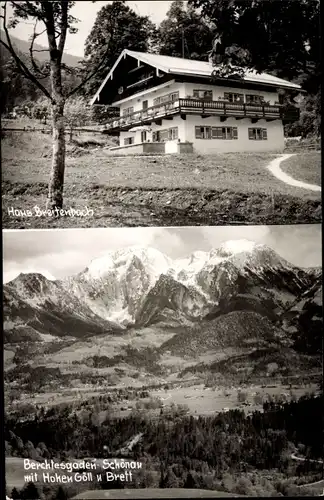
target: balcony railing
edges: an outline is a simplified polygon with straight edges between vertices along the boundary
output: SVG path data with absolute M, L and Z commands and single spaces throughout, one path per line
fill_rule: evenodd
M 105 125 L 105 130 L 117 131 L 120 130 L 128 130 L 137 125 L 146 125 L 163 118 L 177 114 L 198 114 L 204 116 L 216 116 L 259 119 L 263 118 L 270 119 L 277 119 L 281 118 L 282 114 L 280 105 L 234 103 L 215 101 L 207 101 L 192 99 L 179 99 L 174 101 L 170 101 L 143 109 L 118 118 L 110 119 Z

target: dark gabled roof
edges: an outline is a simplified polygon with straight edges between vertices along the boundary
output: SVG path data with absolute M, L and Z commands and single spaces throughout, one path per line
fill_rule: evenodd
M 210 77 L 215 69 L 211 62 L 187 59 L 177 57 L 133 51 L 125 49 L 120 55 L 102 83 L 92 100 L 90 104 L 94 104 L 109 79 L 113 74 L 120 61 L 127 56 L 132 57 L 138 61 L 156 68 L 168 74 L 193 76 Z M 263 84 L 278 88 L 283 88 L 293 90 L 301 90 L 301 86 L 266 73 L 258 73 L 255 71 L 247 70 L 243 79 L 246 82 Z

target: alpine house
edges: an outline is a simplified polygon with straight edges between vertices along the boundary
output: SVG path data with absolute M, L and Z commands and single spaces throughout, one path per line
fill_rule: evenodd
M 243 78 L 234 77 L 216 78 L 212 76 L 215 67 L 209 62 L 132 51 L 126 49 L 120 55 L 91 101 L 91 105 L 107 105 L 117 109 L 118 116 L 111 118 L 105 125 L 104 132 L 119 136 L 119 147 L 112 148 L 112 152 L 127 154 L 142 153 L 178 153 L 195 151 L 200 153 L 281 151 L 284 147 L 284 121 L 294 120 L 298 119 L 298 110 L 294 107 L 288 116 L 281 103 L 282 90 L 302 92 L 300 86 L 268 74 L 246 71 Z

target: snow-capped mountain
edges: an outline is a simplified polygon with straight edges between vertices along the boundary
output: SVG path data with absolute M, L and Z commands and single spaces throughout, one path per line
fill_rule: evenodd
M 78 274 L 61 280 L 51 281 L 36 273 L 21 275 L 4 286 L 5 333 L 8 340 L 13 330 L 18 336 L 17 329 L 31 328 L 44 334 L 77 336 L 109 332 L 116 328 L 123 328 L 134 325 L 143 326 L 158 322 L 194 322 L 224 310 L 263 308 L 272 311 L 290 302 L 313 286 L 315 277 L 312 272 L 294 267 L 267 246 L 244 240 L 227 241 L 209 252 L 197 251 L 185 258 L 173 260 L 154 248 L 132 247 L 110 252 L 92 261 L 86 269 Z
M 111 252 L 91 262 L 88 268 L 75 277 L 70 277 L 62 282 L 62 286 L 90 308 L 96 314 L 104 319 L 127 325 L 133 322 L 138 308 L 143 298 L 155 284 L 161 275 L 167 272 L 171 265 L 170 259 L 160 252 L 152 248 L 132 247 Z

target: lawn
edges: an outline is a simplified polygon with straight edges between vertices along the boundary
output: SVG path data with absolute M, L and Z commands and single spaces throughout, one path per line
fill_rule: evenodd
M 25 481 L 25 477 L 36 471 L 33 469 L 24 469 L 24 459 L 19 457 L 5 457 L 6 475 L 6 486 L 11 489 L 12 487 L 21 488 L 30 480 Z M 44 483 L 43 478 L 43 473 L 50 473 L 50 475 L 54 474 L 55 472 L 60 475 L 65 476 L 63 475 L 69 476 L 73 474 L 73 472 L 71 473 L 65 469 L 58 469 L 53 470 L 49 469 L 45 470 L 39 469 L 37 472 L 37 478 L 36 483 Z M 36 463 L 36 460 L 29 460 L 33 463 Z
M 321 169 L 318 167 L 321 163 L 321 153 L 318 151 L 311 152 L 306 153 L 301 153 L 297 154 L 286 160 L 281 163 L 281 168 L 284 172 L 292 177 L 297 180 L 312 184 L 321 185 Z
M 28 217 L 8 215 L 8 208 L 31 209 L 36 205 L 44 207 L 46 202 L 47 186 L 51 162 L 51 139 L 49 134 L 37 132 L 6 132 L 2 144 L 3 227 L 9 228 L 144 226 L 250 224 L 276 224 L 321 222 L 321 194 L 286 185 L 274 177 L 265 167 L 276 155 L 267 153 L 250 154 L 186 155 L 116 157 L 110 156 L 108 151 L 113 139 L 96 134 L 76 135 L 74 142 L 67 144 L 67 153 L 65 183 L 65 207 L 82 208 L 86 206 L 94 210 L 94 216 L 53 219 L 46 217 Z M 306 176 L 309 169 L 308 155 L 319 178 L 320 174 L 320 154 L 312 152 L 297 155 L 294 159 L 298 166 L 300 174 Z

